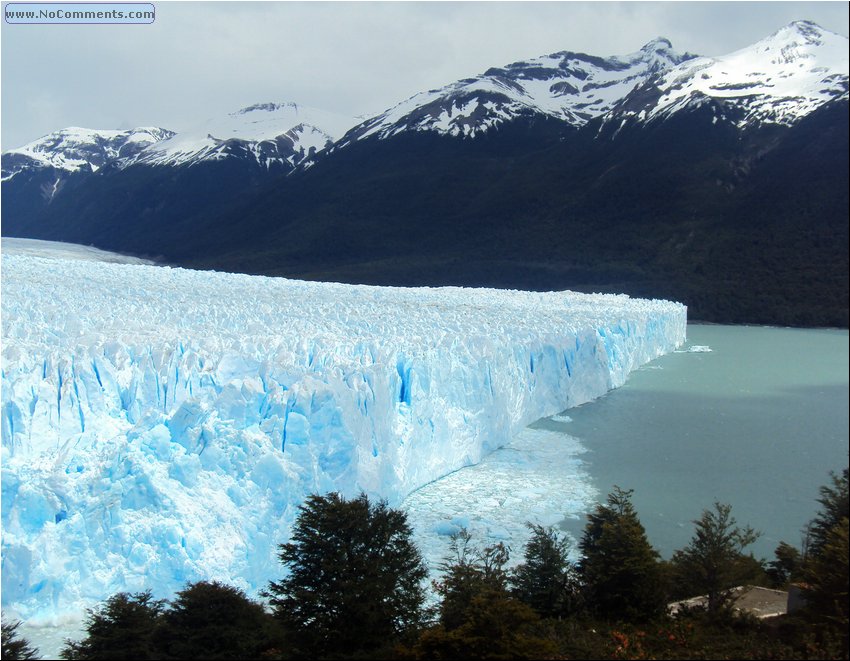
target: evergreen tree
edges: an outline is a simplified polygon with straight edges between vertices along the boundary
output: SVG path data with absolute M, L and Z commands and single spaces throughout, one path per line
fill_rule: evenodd
M 602 617 L 637 621 L 649 619 L 665 612 L 664 593 L 661 587 L 661 573 L 657 553 L 649 543 L 644 529 L 631 502 L 632 490 L 625 491 L 616 485 L 607 498 L 607 504 L 599 504 L 589 516 L 580 545 L 583 556 L 577 567 L 588 606 Z
M 31 646 L 28 641 L 17 634 L 17 630 L 21 622 L 6 623 L 8 622 L 2 622 L 2 650 L 0 657 L 7 661 L 27 661 L 40 658 L 39 651 Z
M 716 502 L 713 510 L 704 510 L 700 518 L 694 522 L 696 526 L 695 534 L 686 548 L 675 552 L 672 561 L 680 585 L 686 585 L 695 594 L 707 594 L 709 612 L 715 614 L 732 602 L 732 593 L 730 589 L 740 584 L 752 570 L 752 560 L 743 555 L 743 549 L 752 544 L 761 535 L 750 527 L 739 528 L 731 514 L 731 505 Z
M 78 642 L 67 640 L 65 648 L 61 651 L 61 658 L 69 660 L 117 659 L 140 660 L 163 658 L 157 646 L 156 638 L 161 620 L 165 602 L 153 599 L 150 591 L 133 594 L 120 593 L 111 597 L 99 608 L 89 610 L 85 627 L 86 637 Z
M 525 562 L 514 569 L 510 578 L 513 594 L 519 599 L 533 608 L 541 617 L 548 618 L 566 615 L 574 611 L 578 592 L 578 585 L 574 567 L 568 558 L 570 546 L 568 541 L 557 534 L 553 529 L 528 523 L 532 534 L 525 547 Z
M 165 657 L 175 659 L 235 659 L 256 658 L 269 650 L 282 647 L 282 641 L 274 636 L 275 623 L 271 615 L 267 614 L 261 605 L 249 599 L 242 590 L 217 582 L 202 582 L 189 585 L 178 593 L 164 614 L 159 642 Z
M 384 501 L 372 505 L 364 494 L 349 501 L 335 492 L 324 496 L 312 495 L 300 507 L 289 544 L 281 544 L 279 558 L 289 572 L 282 581 L 271 583 L 267 592 L 277 616 L 285 626 L 288 639 L 296 654 L 323 657 L 363 654 L 387 646 L 421 624 L 424 593 L 422 582 L 428 574 L 419 552 L 411 540 L 411 530 L 403 512 L 389 508 Z

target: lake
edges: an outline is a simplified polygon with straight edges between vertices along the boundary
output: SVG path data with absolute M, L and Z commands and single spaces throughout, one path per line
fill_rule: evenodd
M 534 424 L 508 447 L 496 452 L 479 465 L 463 469 L 412 494 L 405 502 L 419 542 L 431 564 L 446 554 L 449 533 L 463 525 L 482 543 L 509 542 L 518 561 L 525 539 L 525 520 L 557 526 L 580 538 L 587 512 L 615 486 L 634 490 L 633 500 L 651 542 L 665 558 L 688 543 L 693 533 L 692 521 L 716 501 L 729 503 L 739 524 L 748 524 L 764 533 L 750 551 L 769 560 L 780 540 L 799 547 L 802 529 L 818 509 L 819 486 L 828 483 L 830 469 L 839 472 L 848 464 L 848 331 L 707 325 L 688 325 L 688 340 L 683 350 L 658 359 L 631 374 L 625 385 L 596 400 Z M 712 351 L 692 351 L 706 346 Z

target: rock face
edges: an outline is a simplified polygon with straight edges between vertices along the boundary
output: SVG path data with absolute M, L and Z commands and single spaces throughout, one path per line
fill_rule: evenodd
M 361 490 L 394 503 L 419 486 L 482 458 L 532 421 L 596 397 L 623 383 L 629 371 L 684 342 L 686 311 L 680 304 L 619 296 L 460 289 L 400 289 L 314 283 L 139 265 L 47 258 L 4 251 L 2 444 L 3 450 L 3 604 L 25 617 L 49 617 L 75 611 L 120 590 L 152 589 L 163 597 L 192 579 L 221 579 L 255 591 L 280 572 L 275 549 L 286 539 L 298 505 L 308 493 L 336 490 L 352 496 Z

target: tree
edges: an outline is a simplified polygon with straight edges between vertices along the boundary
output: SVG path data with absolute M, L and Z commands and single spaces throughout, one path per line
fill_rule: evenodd
M 818 502 L 823 506 L 809 525 L 810 541 L 803 564 L 804 593 L 808 612 L 822 625 L 826 625 L 841 642 L 842 658 L 847 658 L 850 645 L 848 638 L 848 599 L 850 580 L 848 576 L 848 507 L 848 469 L 845 468 L 840 477 L 830 472 L 831 484 L 820 488 L 821 496 Z
M 274 639 L 274 620 L 261 605 L 249 599 L 242 590 L 217 582 L 200 581 L 189 585 L 178 593 L 164 614 L 159 641 L 164 657 L 176 659 L 234 659 L 257 658 L 269 650 L 282 646 L 282 641 Z
M 791 582 L 809 580 L 812 567 L 824 550 L 836 526 L 840 526 L 843 519 L 847 518 L 850 507 L 848 495 L 848 469 L 844 469 L 841 477 L 830 471 L 831 484 L 820 487 L 821 498 L 817 500 L 823 507 L 804 528 L 802 551 L 784 542 L 780 542 L 774 553 L 775 559 L 768 563 L 767 573 L 774 587 L 782 587 Z M 818 567 L 824 568 L 823 563 L 819 563 Z
M 780 588 L 784 588 L 787 584 L 800 578 L 802 562 L 802 557 L 799 550 L 785 542 L 780 542 L 774 552 L 774 559 L 768 563 L 767 574 L 773 587 Z
M 749 527 L 739 528 L 731 514 L 731 505 L 715 502 L 713 510 L 704 510 L 700 518 L 694 521 L 696 527 L 695 534 L 686 548 L 675 552 L 672 559 L 676 574 L 681 584 L 687 585 L 697 594 L 707 594 L 709 613 L 715 614 L 732 602 L 731 588 L 737 586 L 752 568 L 752 561 L 742 554 L 743 549 L 752 544 L 761 534 Z
M 67 660 L 116 659 L 138 660 L 162 658 L 156 643 L 156 636 L 163 612 L 165 602 L 153 599 L 150 591 L 132 594 L 120 593 L 111 597 L 99 608 L 89 610 L 85 627 L 86 637 L 79 642 L 67 641 L 61 653 L 62 658 Z
M 467 619 L 467 611 L 475 598 L 485 594 L 492 596 L 506 594 L 508 577 L 504 568 L 509 558 L 509 551 L 501 542 L 481 550 L 472 543 L 470 534 L 465 528 L 451 536 L 450 555 L 440 565 L 442 579 L 433 583 L 435 590 L 441 598 L 440 612 L 440 622 L 445 629 L 451 630 L 461 626 Z
M 27 661 L 40 658 L 39 651 L 31 646 L 27 640 L 18 636 L 17 630 L 21 622 L 2 622 L 2 653 L 0 653 L 0 658 L 9 661 Z
M 850 551 L 848 518 L 844 517 L 827 534 L 820 548 L 820 552 L 808 562 L 804 574 L 806 581 L 805 597 L 808 609 L 816 618 L 827 623 L 837 634 L 842 644 L 842 658 L 847 658 L 850 645 L 848 638 L 848 630 L 850 623 L 848 604 L 850 597 L 850 578 L 848 578 L 848 555 Z
M 414 658 L 442 658 L 446 659 L 467 658 L 552 658 L 557 650 L 551 642 L 536 636 L 532 628 L 539 620 L 539 616 L 527 605 L 512 597 L 507 588 L 509 579 L 505 566 L 509 559 L 509 551 L 501 542 L 481 550 L 472 543 L 470 534 L 464 529 L 452 537 L 449 556 L 440 566 L 442 578 L 433 585 L 441 598 L 439 623 L 422 633 L 411 651 Z
M 807 603 L 817 611 L 829 617 L 837 618 L 846 622 L 848 615 L 848 519 L 844 518 L 830 530 L 820 549 L 820 553 L 811 560 L 805 570 Z
M 625 491 L 616 485 L 607 498 L 607 504 L 599 504 L 590 515 L 579 546 L 583 556 L 577 567 L 588 605 L 600 615 L 611 619 L 642 620 L 649 619 L 664 612 L 664 594 L 661 588 L 661 572 L 657 553 L 648 542 L 645 531 L 631 502 L 632 490 Z
M 473 596 L 466 609 L 464 621 L 456 628 L 448 630 L 441 623 L 425 631 L 413 647 L 411 656 L 415 658 L 440 659 L 538 659 L 557 658 L 557 648 L 553 641 L 539 636 L 534 630 L 534 625 L 539 622 L 539 617 L 529 606 L 511 597 L 504 591 L 486 590 Z
M 267 592 L 276 615 L 286 627 L 289 641 L 297 654 L 322 657 L 367 652 L 384 647 L 420 625 L 425 595 L 422 582 L 428 574 L 421 555 L 411 540 L 412 532 L 403 512 L 390 508 L 385 501 L 372 505 L 365 494 L 348 501 L 335 492 L 324 496 L 312 495 L 300 506 L 290 542 L 280 546 L 279 558 L 289 572 L 282 581 L 271 583 Z
M 826 544 L 833 528 L 841 523 L 841 520 L 850 517 L 850 498 L 848 498 L 848 469 L 845 468 L 840 477 L 833 472 L 829 473 L 832 484 L 820 487 L 821 498 L 817 501 L 822 505 L 822 509 L 811 522 L 809 528 L 809 542 L 806 555 L 817 556 Z
M 509 580 L 515 596 L 535 610 L 541 617 L 550 618 L 568 614 L 573 611 L 578 591 L 577 578 L 573 564 L 569 560 L 569 542 L 557 534 L 553 529 L 529 523 L 528 526 L 532 534 L 525 547 L 525 562 L 514 569 Z

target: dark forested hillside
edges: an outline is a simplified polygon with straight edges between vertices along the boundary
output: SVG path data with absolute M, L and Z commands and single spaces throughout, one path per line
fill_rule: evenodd
M 728 123 L 715 122 L 711 105 L 676 115 L 669 120 L 620 128 L 594 121 L 580 130 L 535 125 L 499 132 L 472 141 L 427 134 L 406 134 L 396 139 L 361 143 L 337 153 L 304 172 L 295 173 L 246 203 L 221 212 L 198 248 L 184 244 L 173 257 L 195 266 L 316 279 L 395 285 L 469 285 L 541 289 L 568 288 L 674 298 L 689 304 L 691 318 L 713 321 L 847 326 L 848 218 L 847 102 L 823 107 L 791 128 L 774 126 L 741 132 Z

